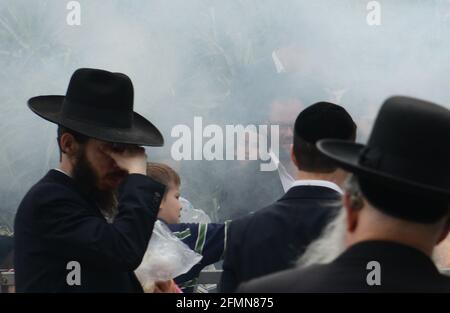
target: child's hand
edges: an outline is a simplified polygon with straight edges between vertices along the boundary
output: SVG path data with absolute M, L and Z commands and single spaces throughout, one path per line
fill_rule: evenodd
M 170 281 L 159 281 L 155 283 L 155 286 L 154 293 L 178 293 L 180 292 L 173 280 L 168 280 Z

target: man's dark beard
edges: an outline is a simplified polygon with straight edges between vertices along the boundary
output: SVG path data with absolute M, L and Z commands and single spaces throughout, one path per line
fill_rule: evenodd
M 87 196 L 96 202 L 101 212 L 107 217 L 113 217 L 117 210 L 117 205 L 116 190 L 101 190 L 97 187 L 99 179 L 94 170 L 91 164 L 87 159 L 84 147 L 81 147 L 76 157 L 76 162 L 73 169 L 72 174 L 74 180 L 79 189 Z

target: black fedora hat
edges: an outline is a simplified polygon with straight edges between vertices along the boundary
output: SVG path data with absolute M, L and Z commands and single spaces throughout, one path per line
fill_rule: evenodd
M 83 68 L 75 71 L 71 78 L 66 95 L 34 97 L 28 100 L 29 107 L 36 114 L 49 121 L 73 130 L 90 137 L 109 142 L 131 144 L 146 146 L 163 146 L 164 142 L 162 134 L 152 123 L 137 113 L 133 111 L 133 102 L 134 94 L 132 82 L 129 77 L 121 73 L 114 73 L 103 70 Z
M 339 140 L 325 139 L 317 142 L 317 146 L 320 151 L 335 161 L 343 168 L 366 181 L 370 181 L 380 186 L 390 186 L 396 190 L 404 191 L 410 194 L 423 196 L 432 199 L 450 199 L 450 111 L 445 108 L 430 102 L 408 97 L 396 96 L 386 100 L 380 109 L 367 144 L 365 145 Z

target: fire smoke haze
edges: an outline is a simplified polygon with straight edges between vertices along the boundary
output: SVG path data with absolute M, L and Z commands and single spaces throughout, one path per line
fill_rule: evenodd
M 279 122 L 274 103 L 284 105 L 287 112 L 299 102 L 298 109 L 319 100 L 332 100 L 341 104 L 353 115 L 359 127 L 359 141 L 366 140 L 376 113 L 383 100 L 394 93 L 419 97 L 450 107 L 450 1 L 415 0 L 379 1 L 381 12 L 380 25 L 370 26 L 367 22 L 369 1 L 357 0 L 326 1 L 276 0 L 131 0 L 81 0 L 81 26 L 67 25 L 67 0 L 0 0 L 0 224 L 11 225 L 17 206 L 27 190 L 50 169 L 57 165 L 56 127 L 35 116 L 27 107 L 26 102 L 32 96 L 48 94 L 65 94 L 70 75 L 79 67 L 91 67 L 126 73 L 133 80 L 135 91 L 135 110 L 155 123 L 166 139 L 165 148 L 150 148 L 147 152 L 153 161 L 166 161 L 182 173 L 182 193 L 196 206 L 212 214 L 213 221 L 231 216 L 220 203 L 249 188 L 265 193 L 273 188 L 262 187 L 271 183 L 239 169 L 243 162 L 235 161 L 228 162 L 186 161 L 174 162 L 169 151 L 176 138 L 171 138 L 171 130 L 175 125 L 184 124 L 192 127 L 195 116 L 203 117 L 204 124 L 242 124 L 293 123 L 296 114 L 287 114 Z M 277 73 L 272 56 L 273 52 L 284 62 L 286 73 Z

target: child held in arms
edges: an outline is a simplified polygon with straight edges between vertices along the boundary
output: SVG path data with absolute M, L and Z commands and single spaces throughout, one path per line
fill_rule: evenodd
M 175 278 L 175 282 L 181 288 L 183 292 L 193 292 L 196 285 L 200 271 L 207 266 L 220 261 L 223 257 L 226 246 L 226 236 L 229 223 L 218 224 L 214 223 L 180 223 L 180 218 L 182 206 L 180 199 L 180 191 L 181 179 L 177 172 L 166 164 L 158 163 L 147 163 L 147 175 L 153 179 L 167 186 L 168 189 L 160 205 L 160 209 L 158 215 L 158 219 L 165 223 L 175 235 L 193 250 L 203 256 L 200 262 L 185 274 Z M 169 281 L 165 287 L 170 286 L 169 289 L 173 288 Z

